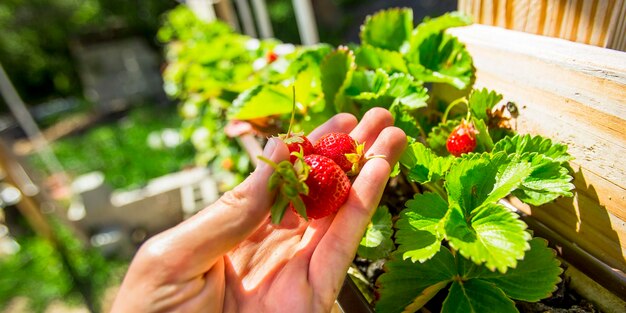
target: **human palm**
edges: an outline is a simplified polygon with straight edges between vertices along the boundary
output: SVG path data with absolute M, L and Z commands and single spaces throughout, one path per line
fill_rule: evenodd
M 289 210 L 280 225 L 271 225 L 268 214 L 274 195 L 266 186 L 273 169 L 262 162 L 249 178 L 232 191 L 227 193 L 215 203 L 179 225 L 154 237 L 143 246 L 135 257 L 114 304 L 113 311 L 154 312 L 170 311 L 199 312 L 328 312 L 335 300 L 363 233 L 380 199 L 392 166 L 398 159 L 406 143 L 403 131 L 391 126 L 393 121 L 389 112 L 383 109 L 373 109 L 367 112 L 359 124 L 350 114 L 338 114 L 307 136 L 313 143 L 326 132 L 349 132 L 354 139 L 366 143 L 366 155 L 382 155 L 386 157 L 369 160 L 354 181 L 347 201 L 336 214 L 320 219 L 307 222 Z M 265 149 L 264 156 L 276 162 L 288 159 L 287 146 L 272 138 Z

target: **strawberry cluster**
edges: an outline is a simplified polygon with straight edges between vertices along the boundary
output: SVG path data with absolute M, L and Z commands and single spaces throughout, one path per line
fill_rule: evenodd
M 277 198 L 271 210 L 273 224 L 279 224 L 288 206 L 306 219 L 319 219 L 334 213 L 346 202 L 351 186 L 349 176 L 355 176 L 365 161 L 363 155 L 364 145 L 357 142 L 347 134 L 341 133 L 330 133 L 325 135 L 314 145 L 303 134 L 293 134 L 281 137 L 286 144 L 291 154 L 290 160 L 275 164 L 268 160 L 263 160 L 274 167 L 275 171 L 270 179 L 269 188 L 278 190 Z

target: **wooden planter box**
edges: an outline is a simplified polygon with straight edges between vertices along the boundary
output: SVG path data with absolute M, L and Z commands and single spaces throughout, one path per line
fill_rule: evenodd
M 466 27 L 450 29 L 450 33 L 458 37 L 466 46 L 473 58 L 476 69 L 476 88 L 486 87 L 503 94 L 504 100 L 516 103 L 519 113 L 516 124 L 518 132 L 544 135 L 558 142 L 567 143 L 575 160 L 571 162 L 576 190 L 574 197 L 559 200 L 539 208 L 530 207 L 512 198 L 512 204 L 561 238 L 562 243 L 556 243 L 557 250 L 564 255 L 570 255 L 569 262 L 621 298 L 626 296 L 626 161 L 626 53 L 577 43 L 484 25 L 474 25 Z

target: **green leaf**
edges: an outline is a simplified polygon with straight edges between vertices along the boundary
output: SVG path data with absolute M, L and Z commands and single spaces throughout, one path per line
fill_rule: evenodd
M 360 37 L 363 45 L 369 45 L 380 48 L 395 51 L 399 51 L 402 46 L 407 44 L 413 29 L 413 13 L 411 9 L 405 8 L 395 8 L 377 12 L 378 13 L 367 17 L 361 28 Z
M 561 196 L 565 196 L 569 197 L 573 196 L 572 190 L 576 187 L 571 183 L 572 177 L 565 166 L 553 161 L 549 158 L 539 154 L 532 153 L 527 157 L 531 159 L 532 173 L 523 181 L 519 189 L 515 190 L 513 194 L 523 201 L 532 205 L 539 206 L 554 200 Z
M 425 183 L 441 179 L 449 169 L 454 161 L 454 157 L 440 157 L 435 154 L 429 149 L 419 142 L 414 142 L 404 152 L 400 160 L 401 164 L 408 168 L 409 170 L 408 178 L 419 183 Z
M 446 144 L 447 139 L 454 128 L 459 125 L 460 121 L 458 120 L 448 120 L 444 123 L 441 123 L 434 127 L 428 135 L 427 142 L 431 149 L 439 155 L 449 155 L 449 152 L 447 151 Z
M 450 12 L 435 18 L 426 18 L 416 27 L 411 36 L 411 48 L 417 47 L 427 38 L 432 35 L 441 33 L 447 29 L 453 27 L 465 26 L 471 24 L 471 20 L 470 17 L 460 12 Z
M 230 118 L 241 120 L 245 120 L 281 114 L 286 114 L 292 111 L 293 104 L 290 94 L 286 88 L 282 86 L 264 85 L 260 85 L 245 91 L 238 96 L 233 102 L 230 113 Z
M 444 288 L 453 278 L 456 274 L 456 268 L 454 257 L 448 249 L 442 247 L 440 251 L 431 259 L 423 263 L 414 263 L 409 260 L 404 260 L 392 259 L 385 264 L 386 273 L 380 276 L 377 283 L 380 287 L 380 298 L 376 305 L 376 311 L 383 312 L 413 312 L 418 310 L 440 290 Z
M 489 274 L 484 280 L 493 283 L 506 293 L 509 297 L 514 299 L 531 302 L 535 302 L 548 297 L 557 289 L 556 284 L 561 281 L 560 275 L 563 271 L 560 266 L 560 262 L 556 259 L 556 255 L 555 251 L 547 247 L 547 241 L 541 238 L 535 238 L 530 241 L 530 250 L 526 252 L 524 259 L 518 263 L 517 267 L 509 270 L 503 275 L 494 276 Z
M 400 105 L 394 104 L 389 109 L 394 119 L 394 126 L 395 126 L 403 130 L 407 136 L 414 138 L 419 138 L 421 135 L 420 126 L 417 121 L 407 110 L 403 110 Z
M 372 70 L 381 69 L 387 72 L 408 72 L 405 60 L 401 52 L 382 49 L 365 44 L 357 48 L 355 52 L 356 64 L 360 67 L 366 68 Z
M 487 111 L 491 111 L 491 109 L 502 99 L 502 95 L 497 93 L 494 91 L 490 91 L 484 88 L 480 90 L 473 90 L 470 95 L 468 100 L 469 106 L 473 116 L 479 119 L 487 121 L 488 117 Z
M 573 158 L 567 152 L 567 146 L 562 144 L 555 144 L 549 139 L 544 138 L 540 136 L 520 135 L 512 137 L 507 137 L 497 143 L 494 147 L 494 151 L 503 151 L 510 154 L 515 154 L 515 158 L 530 162 L 532 168 L 532 172 L 522 183 L 519 189 L 512 193 L 525 202 L 534 205 L 541 205 L 551 201 L 561 196 L 573 196 L 571 190 L 575 187 L 571 182 L 572 178 L 565 163 Z
M 428 95 L 428 90 L 420 83 L 415 81 L 415 79 L 410 75 L 402 73 L 396 73 L 391 75 L 389 81 L 389 87 L 386 93 L 389 96 L 396 98 L 396 102 L 409 109 L 413 110 L 426 107 L 429 96 Z
M 519 313 L 513 301 L 508 298 L 502 291 L 492 284 L 479 280 L 471 280 L 463 282 L 457 281 L 453 282 L 448 295 L 444 301 L 441 313 L 482 313 L 486 312 L 509 313 Z
M 472 122 L 478 132 L 476 139 L 477 143 L 475 150 L 475 152 L 490 152 L 493 148 L 494 144 L 489 132 L 487 126 L 483 120 L 472 117 Z
M 350 86 L 346 90 L 346 95 L 350 96 L 356 99 L 360 99 L 361 98 L 366 99 L 378 96 L 385 93 L 389 87 L 389 77 L 386 72 L 378 68 L 376 71 L 355 71 L 353 74 Z
M 392 229 L 392 219 L 388 209 L 385 205 L 378 207 L 371 220 L 362 239 L 358 248 L 358 254 L 362 257 L 372 260 L 376 260 L 387 257 L 391 251 L 395 248 L 393 241 L 391 238 L 393 232 Z
M 434 256 L 440 250 L 443 234 L 437 229 L 448 209 L 448 205 L 445 200 L 435 193 L 426 193 L 422 194 L 416 194 L 412 200 L 407 201 L 406 208 L 401 212 L 400 217 L 396 224 L 397 230 L 396 237 L 396 241 L 399 245 L 398 251 L 402 254 L 403 259 L 410 259 L 414 262 L 423 262 Z
M 472 154 L 467 157 L 460 158 L 458 163 L 451 168 L 446 177 L 445 186 L 449 196 L 449 202 L 451 207 L 459 207 L 464 214 L 468 214 L 473 210 L 483 204 L 485 200 L 492 191 L 496 183 L 496 177 L 501 161 L 493 162 L 492 158 L 488 153 L 482 154 Z M 497 161 L 507 157 L 505 154 L 501 153 L 497 155 Z
M 530 163 L 522 160 L 518 160 L 515 158 L 511 158 L 502 153 L 497 153 L 492 157 L 492 161 L 499 166 L 496 176 L 496 180 L 492 190 L 484 202 L 496 202 L 507 196 L 528 178 L 533 170 L 533 168 Z
M 336 112 L 343 112 L 346 104 L 346 97 L 344 93 L 345 89 L 349 86 L 356 66 L 354 56 L 351 50 L 345 47 L 340 47 L 328 55 L 324 60 L 321 66 L 321 79 L 322 89 L 324 93 L 325 101 L 327 106 L 334 106 Z
M 407 55 L 409 73 L 418 79 L 426 82 L 443 83 L 447 83 L 459 89 L 464 89 L 470 85 L 473 79 L 474 71 L 472 58 L 465 48 L 465 46 L 454 37 L 445 33 L 435 33 L 426 38 L 414 49 Z
M 524 135 L 519 134 L 512 137 L 506 137 L 498 142 L 494 147 L 493 152 L 504 151 L 508 153 L 508 154 L 515 153 L 520 155 L 527 152 L 534 152 L 541 154 L 555 162 L 561 163 L 569 161 L 573 159 L 567 151 L 568 147 L 566 145 L 558 143 L 553 143 L 550 139 L 539 136 L 532 136 L 528 134 Z
M 451 247 L 458 250 L 460 254 L 478 264 L 483 264 L 491 271 L 497 270 L 502 273 L 506 272 L 508 268 L 517 266 L 517 260 L 522 259 L 526 250 L 530 248 L 528 242 L 532 236 L 525 230 L 527 226 L 516 214 L 500 204 L 488 203 L 474 210 L 468 215 L 464 214 L 459 207 L 452 207 L 445 226 L 446 237 Z

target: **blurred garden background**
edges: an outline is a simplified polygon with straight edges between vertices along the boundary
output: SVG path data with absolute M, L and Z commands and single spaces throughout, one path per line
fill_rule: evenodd
M 285 79 L 294 67 L 304 68 L 310 62 L 317 63 L 330 46 L 318 45 L 303 52 L 298 50 L 301 42 L 293 0 L 213 1 L 214 13 L 227 22 L 206 22 L 180 0 L 2 0 L 0 6 L 0 166 L 0 312 L 105 312 L 136 249 L 150 236 L 172 226 L 201 209 L 244 178 L 254 166 L 239 142 L 229 137 L 252 129 L 258 134 L 271 134 L 285 125 L 265 120 L 250 119 L 245 125 L 228 124 L 225 118 L 236 106 L 241 93 L 261 82 Z M 416 22 L 427 16 L 437 16 L 456 8 L 456 1 L 416 0 L 311 0 L 319 41 L 333 46 L 348 42 L 359 43 L 359 27 L 367 15 L 388 7 L 412 7 Z M 246 25 L 244 2 L 253 8 L 250 25 L 261 25 L 255 5 L 265 3 L 274 38 L 255 39 L 264 35 L 260 26 L 251 34 Z M 320 114 L 302 125 L 305 130 L 317 124 L 325 115 Z M 228 20 L 228 11 L 240 18 Z M 295 82 L 305 85 L 306 76 Z M 315 104 L 316 99 L 301 99 Z

